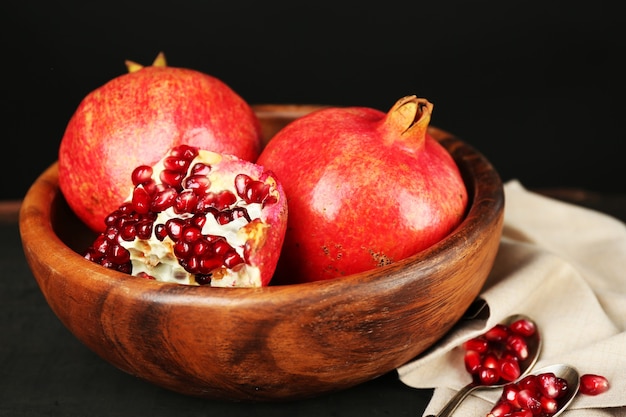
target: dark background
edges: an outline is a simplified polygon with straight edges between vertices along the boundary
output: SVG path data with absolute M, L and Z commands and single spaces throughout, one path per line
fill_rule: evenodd
M 624 88 L 625 17 L 615 2 L 540 1 L 528 0 L 369 2 L 314 1 L 277 3 L 270 1 L 187 1 L 169 2 L 129 0 L 125 2 L 107 1 L 3 1 L 0 7 L 0 30 L 2 46 L 1 120 L 3 151 L 1 198 L 20 199 L 37 175 L 54 161 L 65 126 L 80 100 L 90 91 L 126 71 L 123 60 L 130 59 L 148 66 L 160 50 L 165 52 L 169 65 L 198 69 L 222 79 L 250 103 L 302 103 L 368 106 L 386 110 L 399 98 L 410 93 L 427 98 L 435 104 L 432 124 L 457 134 L 488 157 L 505 180 L 518 179 L 528 187 L 577 187 L 595 191 L 626 192 L 622 173 L 625 111 Z

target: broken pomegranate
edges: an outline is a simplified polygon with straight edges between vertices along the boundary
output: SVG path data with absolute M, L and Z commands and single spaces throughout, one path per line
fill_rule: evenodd
M 449 234 L 464 218 L 468 202 L 467 190 L 458 168 L 450 153 L 427 132 L 433 106 L 427 100 L 409 96 L 399 100 L 388 113 L 366 107 L 324 108 L 296 119 L 282 129 L 269 141 L 256 162 L 276 173 L 284 187 L 290 206 L 289 225 L 282 254 L 275 279 L 288 283 L 323 280 L 349 275 L 393 263 L 431 246 Z
M 529 357 L 528 346 L 529 340 L 536 332 L 536 326 L 534 322 L 525 318 L 519 318 L 508 325 L 497 324 L 483 334 L 468 340 L 463 343 L 465 367 L 476 383 L 483 385 L 493 385 L 501 381 L 510 382 L 520 377 L 521 373 L 520 363 Z
M 255 287 L 268 285 L 275 269 L 287 225 L 287 207 L 284 192 L 274 175 L 258 165 L 230 155 L 220 154 L 185 145 L 175 147 L 154 166 L 140 165 L 131 174 L 134 190 L 124 203 L 105 217 L 106 230 L 98 236 L 86 252 L 85 258 L 108 268 L 146 278 L 190 285 L 205 285 L 227 287 Z
M 145 163 L 149 165 L 156 163 L 167 150 L 182 143 L 220 153 L 231 154 L 250 161 L 255 161 L 261 149 L 261 133 L 260 122 L 247 102 L 222 81 L 210 75 L 194 70 L 167 66 L 164 57 L 160 54 L 152 65 L 144 67 L 135 63 L 127 62 L 129 73 L 116 77 L 84 97 L 69 121 L 61 141 L 58 158 L 60 188 L 69 205 L 79 218 L 97 233 L 105 230 L 103 219 L 127 196 L 132 187 L 129 176 L 137 165 Z

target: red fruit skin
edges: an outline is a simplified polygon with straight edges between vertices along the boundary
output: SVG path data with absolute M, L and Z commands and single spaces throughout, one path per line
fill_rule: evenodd
M 350 275 L 401 260 L 430 246 L 451 232 L 464 218 L 468 198 L 464 183 L 455 162 L 445 148 L 425 132 L 431 114 L 421 126 L 421 139 L 414 141 L 400 139 L 399 127 L 386 121 L 386 113 L 369 107 L 324 108 L 293 121 L 274 136 L 262 152 L 257 162 L 276 173 L 285 190 L 289 207 L 288 229 L 274 282 L 309 282 Z
M 96 232 L 104 231 L 103 219 L 127 197 L 132 189 L 131 171 L 138 165 L 153 165 L 173 146 L 184 144 L 220 153 L 231 154 L 250 161 L 256 160 L 261 148 L 261 125 L 250 106 L 224 82 L 204 73 L 184 68 L 148 66 L 137 71 L 118 76 L 90 93 L 84 98 L 69 121 L 60 145 L 58 158 L 60 187 L 69 205 L 81 220 Z

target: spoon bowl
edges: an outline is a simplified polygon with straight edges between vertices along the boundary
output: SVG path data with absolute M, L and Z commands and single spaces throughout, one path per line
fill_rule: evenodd
M 510 382 L 501 378 L 496 384 L 487 385 L 480 382 L 476 379 L 459 390 L 448 402 L 436 416 L 431 415 L 427 417 L 450 417 L 463 400 L 473 391 L 479 389 L 495 389 L 502 388 Z M 518 380 L 522 378 L 528 374 L 537 362 L 541 348 L 542 340 L 538 328 L 533 335 L 527 338 L 528 356 L 527 358 L 519 362 L 521 373 Z M 530 317 L 522 314 L 515 314 L 505 318 L 498 323 L 507 326 L 521 319 L 525 319 L 535 323 Z
M 558 399 L 558 410 L 550 417 L 555 417 L 563 413 L 569 406 L 579 391 L 580 381 L 580 377 L 577 369 L 572 366 L 564 364 L 555 364 L 540 368 L 533 372 L 533 374 L 538 375 L 545 373 L 554 373 L 556 377 L 562 378 L 567 382 L 568 388 L 564 396 Z

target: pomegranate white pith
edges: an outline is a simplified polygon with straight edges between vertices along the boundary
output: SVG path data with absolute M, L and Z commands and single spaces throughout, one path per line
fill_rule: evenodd
M 225 287 L 255 287 L 267 285 L 272 277 L 286 228 L 287 207 L 282 188 L 271 173 L 259 166 L 230 155 L 224 155 L 183 145 L 173 148 L 169 154 L 152 167 L 140 166 L 133 171 L 132 180 L 135 187 L 126 202 L 104 219 L 108 227 L 87 251 L 86 258 L 109 268 L 156 280 L 191 285 L 207 285 Z

